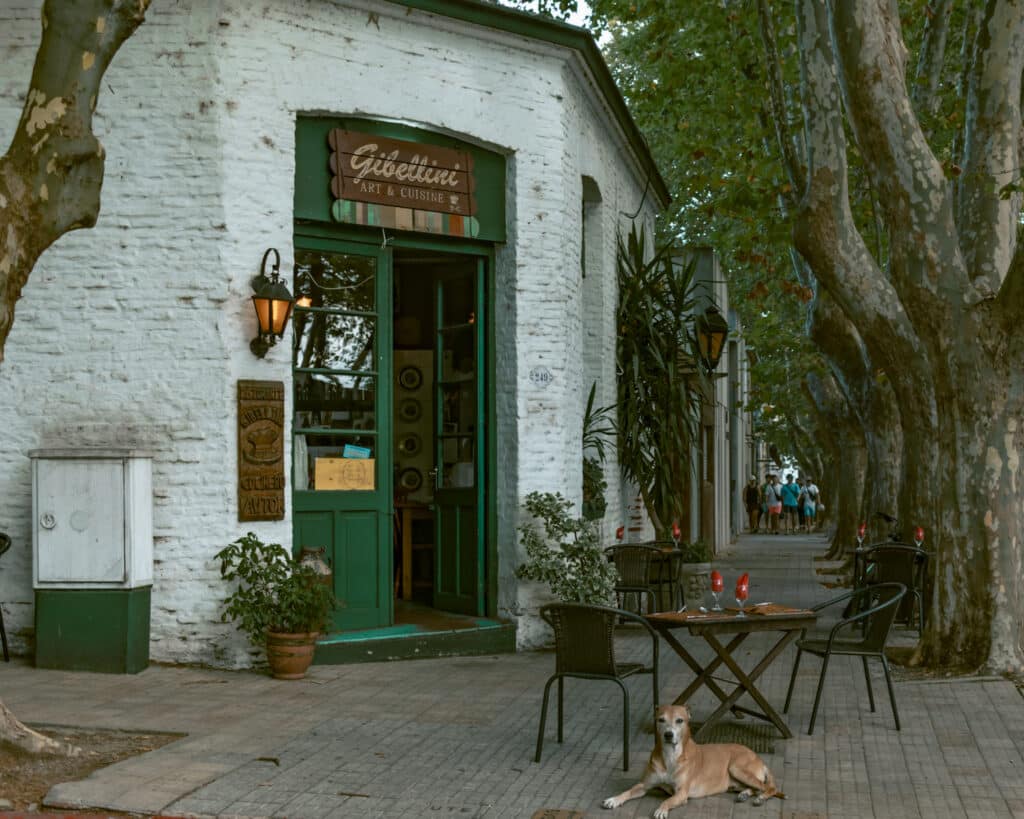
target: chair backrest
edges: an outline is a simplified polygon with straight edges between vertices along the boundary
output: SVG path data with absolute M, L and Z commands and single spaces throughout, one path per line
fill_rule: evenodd
M 0 557 L 10 548 L 11 544 L 11 540 L 9 536 L 4 533 L 0 533 Z
M 901 583 L 909 589 L 920 591 L 926 575 L 929 554 L 924 550 L 914 546 L 902 544 L 888 544 L 872 548 L 864 554 L 865 579 L 868 584 L 889 583 Z
M 540 616 L 553 628 L 556 651 L 556 673 L 574 673 L 617 676 L 616 663 L 614 653 L 614 628 L 620 612 L 610 607 L 569 603 L 556 603 L 543 606 L 540 610 Z
M 645 587 L 649 585 L 651 564 L 662 553 L 658 547 L 647 544 L 622 544 L 609 547 L 606 552 L 614 564 L 619 576 L 618 586 Z
M 864 631 L 863 644 L 864 648 L 881 651 L 884 647 L 899 608 L 899 604 L 908 589 L 903 583 L 887 582 L 867 587 L 856 592 L 853 598 L 855 609 L 865 615 L 866 625 Z

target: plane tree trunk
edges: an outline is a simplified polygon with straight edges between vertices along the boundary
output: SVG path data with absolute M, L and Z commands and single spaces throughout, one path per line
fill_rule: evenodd
M 45 736 L 29 728 L 19 721 L 9 709 L 0 700 L 0 745 L 7 745 L 27 754 L 48 754 L 68 756 L 76 756 L 82 753 L 81 749 L 76 746 L 61 742 Z
M 1018 329 L 1024 314 L 1024 268 L 1017 243 L 1020 197 L 999 195 L 1004 186 L 1020 178 L 1021 70 L 1024 63 L 1024 6 L 1004 0 L 989 1 L 980 22 L 969 83 L 963 146 L 964 177 L 956 188 L 929 146 L 908 96 L 905 80 L 906 49 L 890 0 L 829 4 L 797 0 L 808 162 L 805 196 L 793 230 L 795 244 L 866 343 L 872 361 L 885 373 L 900 413 L 903 447 L 899 516 L 906 526 L 924 525 L 934 555 L 934 594 L 928 602 L 928 623 L 917 657 L 930 664 L 985 665 L 994 670 L 1018 672 L 1024 668 L 1024 603 L 1020 583 L 1024 529 L 1024 463 L 1019 456 L 1024 440 L 1024 335 Z M 889 259 L 884 271 L 872 256 L 850 213 L 843 113 L 879 196 L 879 208 L 889 239 Z

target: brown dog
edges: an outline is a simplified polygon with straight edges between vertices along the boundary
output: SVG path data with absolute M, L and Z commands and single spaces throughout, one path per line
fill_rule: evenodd
M 628 801 L 643 796 L 648 790 L 659 787 L 673 795 L 661 803 L 653 815 L 657 819 L 667 819 L 670 810 L 686 803 L 688 799 L 712 795 L 731 790 L 740 790 L 736 801 L 745 801 L 753 794 L 753 804 L 760 805 L 772 795 L 784 800 L 785 795 L 777 790 L 773 776 L 759 756 L 747 747 L 737 744 L 713 744 L 699 745 L 692 740 L 690 733 L 690 712 L 685 706 L 663 706 L 656 709 L 655 716 L 656 743 L 643 774 L 642 781 L 625 792 L 604 800 L 603 808 L 616 808 Z

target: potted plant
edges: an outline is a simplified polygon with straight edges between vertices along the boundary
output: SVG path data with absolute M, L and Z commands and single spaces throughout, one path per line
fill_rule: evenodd
M 245 632 L 254 645 L 265 648 L 273 677 L 281 679 L 301 679 L 312 662 L 315 642 L 336 602 L 331 587 L 323 582 L 321 574 L 310 565 L 299 563 L 279 544 L 265 544 L 251 531 L 216 554 L 222 577 L 229 582 L 237 581 L 237 586 L 225 600 L 222 621 L 234 621 L 239 630 Z
M 702 539 L 690 543 L 684 542 L 680 544 L 681 562 L 680 572 L 686 601 L 697 601 L 703 599 L 710 586 L 711 560 L 712 556 L 710 548 Z
M 542 493 L 534 492 L 527 495 L 524 505 L 528 512 L 543 524 L 543 534 L 533 522 L 519 527 L 521 542 L 526 551 L 527 560 L 516 569 L 517 577 L 546 583 L 555 597 L 562 601 L 602 605 L 608 605 L 613 598 L 617 574 L 600 544 L 596 524 L 592 521 L 574 518 L 571 514 L 573 503 L 557 493 Z

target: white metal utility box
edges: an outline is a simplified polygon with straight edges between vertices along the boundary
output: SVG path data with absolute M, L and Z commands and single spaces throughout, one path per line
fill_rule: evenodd
M 36 665 L 43 667 L 134 673 L 148 666 L 150 593 L 153 578 L 152 495 L 152 456 L 130 449 L 42 449 L 31 451 L 33 488 L 33 578 L 36 600 Z

